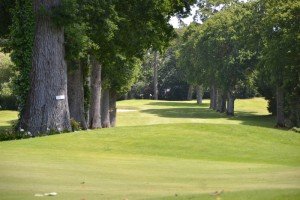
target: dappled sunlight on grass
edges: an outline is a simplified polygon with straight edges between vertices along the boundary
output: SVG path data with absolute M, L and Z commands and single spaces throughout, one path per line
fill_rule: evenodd
M 224 113 L 218 113 L 210 109 L 209 108 L 209 100 L 204 100 L 202 105 L 197 105 L 195 101 L 164 101 L 142 100 L 131 100 L 118 102 L 118 109 L 126 109 L 130 108 L 136 112 L 125 112 L 119 113 L 117 126 L 133 126 L 159 124 L 180 123 L 198 123 L 221 124 L 241 124 L 268 127 L 273 128 L 275 123 L 274 117 L 269 114 L 267 110 L 267 102 L 261 98 L 250 99 L 236 100 L 236 111 L 235 116 L 231 117 L 226 116 Z

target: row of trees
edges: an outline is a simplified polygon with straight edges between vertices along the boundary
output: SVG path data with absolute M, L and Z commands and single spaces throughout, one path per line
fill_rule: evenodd
M 251 88 L 255 84 L 261 94 L 269 100 L 269 108 L 271 112 L 277 116 L 277 126 L 300 126 L 300 82 L 299 49 L 300 45 L 299 36 L 300 29 L 299 24 L 299 19 L 300 2 L 296 0 L 258 0 L 245 3 L 233 1 L 222 4 L 222 9 L 217 10 L 213 8 L 221 5 L 209 4 L 203 7 L 207 12 L 202 16 L 203 24 L 194 23 L 187 27 L 183 35 L 178 58 L 179 66 L 183 71 L 189 83 L 210 88 L 211 108 L 220 112 L 225 112 L 229 115 L 234 115 L 234 105 L 235 99 L 240 88 L 245 87 Z
M 71 131 L 71 118 L 81 123 L 82 128 L 97 128 L 114 126 L 116 114 L 116 100 L 119 95 L 125 93 L 136 79 L 143 56 L 148 49 L 152 49 L 157 52 L 166 47 L 169 41 L 175 34 L 172 26 L 167 23 L 172 15 L 184 15 L 189 12 L 189 6 L 195 2 L 191 0 L 184 1 L 176 0 L 153 0 L 149 1 L 139 0 L 115 0 L 111 1 L 95 0 L 52 0 L 46 1 L 38 0 L 34 1 L 20 0 L 2 0 L 0 4 L 1 10 L 1 45 L 6 51 L 11 53 L 12 60 L 15 64 L 16 75 L 14 82 L 15 87 L 14 92 L 18 98 L 20 113 L 19 128 L 30 132 L 35 135 L 52 131 Z

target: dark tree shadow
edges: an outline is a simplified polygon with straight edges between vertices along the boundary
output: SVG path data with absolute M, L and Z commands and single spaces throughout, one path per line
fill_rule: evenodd
M 200 105 L 199 105 L 196 103 L 179 102 L 174 102 L 171 101 L 167 102 L 153 102 L 146 104 L 148 105 L 159 106 L 163 106 L 178 107 L 208 107 L 209 105 L 209 103 L 203 103 Z
M 240 111 L 235 112 L 235 116 L 229 117 L 224 113 L 219 113 L 215 111 L 208 108 L 209 104 L 205 103 L 204 105 L 200 105 L 182 102 L 152 102 L 147 105 L 164 106 L 173 106 L 177 108 L 157 109 L 153 109 L 141 110 L 141 112 L 156 115 L 160 117 L 173 118 L 180 118 L 203 119 L 219 119 L 221 118 L 231 120 L 236 120 L 241 121 L 241 123 L 245 125 L 258 126 L 272 128 L 274 127 L 275 121 L 274 117 L 270 115 L 258 115 L 254 112 L 250 112 Z

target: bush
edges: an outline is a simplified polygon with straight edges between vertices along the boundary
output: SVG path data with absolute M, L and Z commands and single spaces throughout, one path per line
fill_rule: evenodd
M 14 131 L 14 128 L 10 127 L 2 129 L 0 129 L 0 141 L 4 141 L 13 140 L 23 139 L 32 137 L 30 133 L 23 131 Z
M 71 121 L 71 125 L 72 131 L 77 131 L 82 129 L 80 122 L 76 121 L 75 119 L 71 118 L 70 123 Z

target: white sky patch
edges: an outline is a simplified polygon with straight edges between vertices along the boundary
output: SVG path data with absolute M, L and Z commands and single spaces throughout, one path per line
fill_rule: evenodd
M 197 10 L 198 10 L 198 6 L 197 5 L 193 5 L 191 9 L 191 13 L 188 17 L 180 19 L 186 24 L 187 25 L 188 25 L 192 22 Z M 176 16 L 172 16 L 169 22 L 169 24 L 170 24 L 175 28 L 179 28 L 179 20 Z M 215 8 L 218 10 L 220 10 L 221 9 L 223 5 L 219 5 L 219 6 Z M 245 3 L 249 1 L 250 0 L 241 0 L 239 1 Z
M 191 15 L 186 18 L 182 18 L 181 20 L 186 24 L 189 25 L 192 21 L 193 23 L 193 18 L 195 14 L 198 9 L 198 7 L 197 6 L 193 6 L 191 10 Z M 174 28 L 179 28 L 179 21 L 177 17 L 175 16 L 171 17 L 171 18 L 169 22 Z

